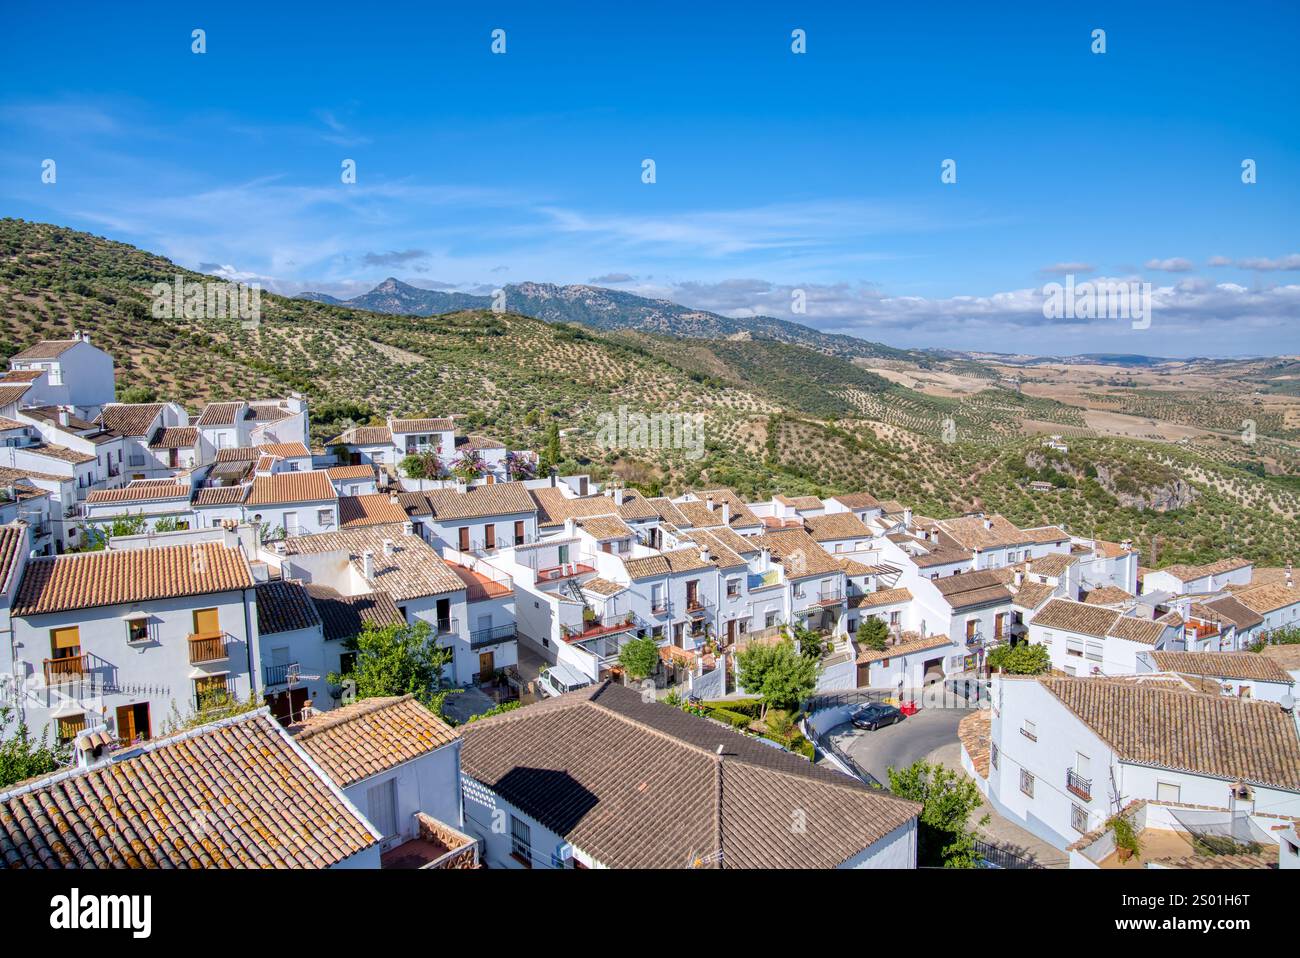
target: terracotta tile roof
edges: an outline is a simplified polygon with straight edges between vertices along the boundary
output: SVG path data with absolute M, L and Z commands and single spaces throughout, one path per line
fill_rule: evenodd
M 238 418 L 248 418 L 252 417 L 252 412 L 243 401 L 222 402 L 210 403 L 206 406 L 195 425 L 199 427 L 213 427 L 234 425 Z
M 147 435 L 164 407 L 164 403 L 121 404 L 112 403 L 103 407 L 99 419 L 103 426 L 125 436 L 140 437 Z
M 1068 570 L 1079 561 L 1079 557 L 1068 553 L 1051 553 L 1018 564 L 1010 568 L 1019 569 L 1028 574 L 1041 575 L 1055 578 L 1059 578 L 1067 574 Z
M 1057 598 L 1052 600 L 1031 618 L 1030 624 L 1050 629 L 1057 629 L 1104 638 L 1115 624 L 1120 615 L 1117 611 L 1110 609 L 1065 599 Z
M 376 844 L 379 838 L 334 784 L 319 773 L 264 710 L 145 744 L 137 754 L 88 769 L 64 773 L 0 794 L 0 858 L 11 868 L 326 868 Z
M 458 492 L 454 489 L 440 489 L 424 492 L 399 494 L 399 501 L 407 514 L 413 516 L 429 516 L 440 521 L 452 521 L 487 518 L 495 516 L 533 514 L 537 506 L 522 482 L 500 482 L 468 487 L 465 492 Z
M 393 441 L 391 432 L 387 426 L 355 426 L 328 441 L 326 445 L 331 446 L 340 444 L 349 445 L 368 446 L 391 445 Z
M 743 499 L 730 488 L 722 487 L 712 489 L 694 490 L 694 494 L 707 509 L 707 498 L 711 495 L 714 499 L 716 512 L 721 513 L 721 505 L 724 501 L 729 504 L 731 516 L 731 528 L 759 528 L 762 524 Z
M 24 429 L 28 428 L 28 424 L 0 416 L 0 430 L 5 431 L 17 429 Z
M 1300 591 L 1283 583 L 1266 585 L 1235 592 L 1234 596 L 1237 601 L 1253 612 L 1262 615 L 1293 605 L 1300 602 Z
M 295 740 L 341 789 L 454 742 L 458 733 L 414 699 L 413 695 L 373 698 L 312 716 L 289 730 Z
M 255 402 L 250 403 L 253 420 L 260 422 L 276 422 L 292 417 L 295 413 L 276 402 Z
M 321 619 L 303 583 L 289 580 L 278 580 L 258 584 L 256 588 L 257 616 L 259 635 L 265 635 L 308 629 L 321 625 Z
M 632 536 L 633 532 L 626 522 L 615 515 L 581 517 L 575 520 L 576 526 L 590 535 L 598 541 L 627 538 Z
M 1089 591 L 1085 597 L 1084 602 L 1091 605 L 1101 605 L 1125 603 L 1135 599 L 1133 595 L 1125 590 L 1113 585 L 1106 585 Z
M 1195 694 L 1152 687 L 1086 679 L 1046 678 L 1037 680 L 1117 752 L 1122 761 L 1296 791 L 1300 791 L 1300 741 L 1293 720 L 1274 703 Z
M 772 497 L 776 501 L 793 508 L 797 511 L 810 511 L 823 509 L 824 505 L 821 499 L 811 495 L 795 497 L 788 497 L 783 494 L 777 494 Z
M 266 443 L 258 446 L 258 450 L 265 454 L 287 459 L 300 458 L 307 458 L 311 457 L 311 451 L 301 442 L 289 442 Z
M 1261 649 L 1260 654 L 1272 660 L 1288 671 L 1295 670 L 1300 670 L 1300 645 L 1289 644 L 1287 645 L 1266 645 Z
M 77 344 L 80 340 L 75 339 L 71 340 L 42 340 L 9 357 L 10 362 L 21 361 L 55 359 Z
M 453 419 L 449 417 L 434 418 L 395 419 L 390 421 L 390 432 L 395 433 L 411 434 L 416 433 L 427 433 L 453 431 L 455 427 Z
M 13 603 L 13 613 L 21 616 L 252 588 L 254 583 L 243 552 L 212 541 L 182 545 L 105 551 L 29 559 Z
M 322 471 L 306 471 L 274 474 L 254 477 L 247 502 L 247 506 L 275 505 L 338 499 L 334 486 L 328 476 Z
M 623 506 L 615 505 L 612 497 L 601 494 L 581 497 L 565 497 L 559 487 L 527 490 L 536 505 L 539 526 L 544 527 L 562 526 L 566 518 L 572 518 L 615 513 L 626 521 L 655 518 L 658 514 L 649 502 L 643 497 L 631 490 L 625 490 Z
M 22 553 L 28 549 L 29 539 L 27 523 L 13 522 L 0 526 L 0 595 L 8 595 L 10 579 Z
M 196 489 L 192 499 L 192 505 L 196 507 L 242 504 L 249 493 L 249 487 L 245 485 L 233 485 L 235 486 L 207 487 Z
M 603 578 L 595 577 L 582 583 L 581 587 L 584 591 L 588 591 L 603 596 L 610 596 L 626 590 L 629 586 Z
M 729 547 L 714 532 L 731 532 L 727 527 L 718 526 L 710 529 L 692 530 L 681 534 L 682 540 L 707 549 L 710 554 L 710 563 L 720 569 L 734 569 L 747 566 L 747 561 Z M 733 537 L 743 538 L 732 532 Z
M 951 638 L 945 635 L 934 635 L 926 637 L 918 636 L 909 639 L 904 634 L 904 641 L 888 646 L 883 650 L 875 650 L 867 648 L 860 650 L 857 659 L 857 664 L 864 664 L 945 647 L 953 644 Z
M 1288 683 L 1293 682 L 1289 673 L 1272 659 L 1253 652 L 1214 652 L 1154 651 L 1151 656 L 1160 670 L 1186 673 L 1194 675 Z
M 262 451 L 256 446 L 240 446 L 223 448 L 216 451 L 215 462 L 222 463 L 255 462 L 263 456 Z
M 865 510 L 882 508 L 883 504 L 869 493 L 862 492 L 833 496 L 834 500 L 852 510 Z
M 906 588 L 894 588 L 892 589 L 880 589 L 862 596 L 857 605 L 858 608 L 872 608 L 912 601 L 912 593 Z
M 334 481 L 354 479 L 373 479 L 376 475 L 375 466 L 367 464 L 351 465 L 331 467 L 325 470 L 327 474 Z
M 979 606 L 1011 602 L 1012 594 L 1001 581 L 997 573 L 992 570 L 982 570 L 944 577 L 931 581 L 947 604 L 955 611 Z
M 692 572 L 711 568 L 712 564 L 701 559 L 699 548 L 684 548 L 648 556 L 624 560 L 624 566 L 631 580 L 636 580 L 678 573 Z
M 991 709 L 977 709 L 960 720 L 957 734 L 962 746 L 971 759 L 975 772 L 980 778 L 987 779 L 990 771 Z
M 456 437 L 455 444 L 455 449 L 460 452 L 505 449 L 505 443 L 487 436 L 479 435 Z
M 30 390 L 30 384 L 18 383 L 0 384 L 0 407 L 8 406 L 21 400 L 24 395 Z
M 345 596 L 326 586 L 309 584 L 305 587 L 322 622 L 324 635 L 327 640 L 343 640 L 359 634 L 367 622 L 379 627 L 405 624 L 405 618 L 387 592 L 374 592 Z
M 150 448 L 164 449 L 179 448 L 191 448 L 198 443 L 199 436 L 197 427 L 161 427 L 154 432 L 149 444 Z
M 1036 609 L 1054 595 L 1055 587 L 1049 584 L 1033 582 L 1023 582 L 1021 586 L 1016 590 L 1012 598 L 1012 603 L 1019 608 L 1028 609 Z
M 363 567 L 363 554 L 368 548 L 373 554 L 373 575 L 371 583 L 375 591 L 387 591 L 396 603 L 420 597 L 463 591 L 466 586 L 436 551 L 418 536 L 405 534 L 401 525 L 377 525 L 314 535 L 291 537 L 285 540 L 286 554 L 315 554 L 343 550 L 349 557 L 354 569 L 360 574 Z M 385 539 L 391 539 L 395 548 L 392 555 L 384 554 Z
M 1068 541 L 1069 536 L 1058 527 L 1048 527 L 1044 529 L 1020 529 L 1001 515 L 994 514 L 990 516 L 965 516 L 953 519 L 936 520 L 937 525 L 950 535 L 965 549 L 980 550 L 1064 540 Z
M 60 483 L 73 481 L 70 477 L 38 472 L 26 469 L 17 469 L 0 465 L 0 483 L 9 484 L 26 480 L 37 480 Z
M 642 698 L 632 689 L 605 683 L 463 727 L 462 772 L 609 868 L 685 868 L 700 860 L 711 868 L 824 868 L 839 865 L 914 818 L 920 808 L 786 752 L 760 744 L 714 722 Z M 797 834 L 788 823 L 798 811 L 807 828 Z
M 688 527 L 692 524 L 670 499 L 665 497 L 655 497 L 647 500 L 662 520 L 667 521 L 680 528 Z
M 33 369 L 31 370 L 6 370 L 0 377 L 0 383 L 29 383 L 33 382 L 47 374 L 47 370 L 43 369 Z
M 832 557 L 803 529 L 785 529 L 781 530 L 772 530 L 753 538 L 760 548 L 768 548 L 781 562 L 788 577 L 793 578 L 844 572 Z
M 707 530 L 707 536 L 712 540 L 720 544 L 739 556 L 748 556 L 757 554 L 761 547 L 754 542 L 752 538 L 738 533 L 728 527 L 716 526 Z
M 804 518 L 804 524 L 815 541 L 821 542 L 846 539 L 870 539 L 872 534 L 862 522 L 850 512 L 844 512 Z
M 1243 604 L 1235 595 L 1230 595 L 1201 604 L 1194 604 L 1191 610 L 1196 611 L 1198 607 L 1215 619 L 1228 622 L 1243 630 L 1252 628 L 1264 623 L 1264 617 Z
M 87 505 L 110 503 L 144 501 L 167 499 L 183 499 L 188 503 L 191 493 L 190 485 L 171 482 L 157 484 L 132 482 L 126 486 L 114 489 L 99 489 L 90 491 L 85 500 Z
M 1232 557 L 1201 565 L 1175 564 L 1156 571 L 1170 574 L 1184 583 L 1208 576 L 1221 574 L 1252 566 L 1252 562 L 1243 558 Z
M 340 496 L 338 511 L 340 526 L 345 529 L 368 525 L 402 523 L 406 521 L 407 514 L 400 504 L 392 501 L 392 497 L 386 493 L 376 493 L 357 496 Z
M 957 563 L 968 563 L 974 555 L 943 530 L 936 527 L 937 543 L 929 538 L 919 539 L 909 534 L 892 534 L 886 537 L 897 544 L 913 546 L 913 549 L 905 549 L 914 564 L 920 568 Z M 918 546 L 925 551 L 920 554 L 912 554 Z
M 31 406 L 24 407 L 18 412 L 31 419 L 35 419 L 72 432 L 83 432 L 91 430 L 97 430 L 102 434 L 116 431 L 110 430 L 101 430 L 97 423 L 88 421 L 66 411 L 62 407 L 53 405 Z M 60 423 L 60 416 L 67 414 L 67 423 Z
M 77 465 L 96 461 L 96 456 L 80 452 L 61 445 L 49 444 L 33 447 L 25 447 L 23 451 L 30 455 L 35 455 L 62 462 Z

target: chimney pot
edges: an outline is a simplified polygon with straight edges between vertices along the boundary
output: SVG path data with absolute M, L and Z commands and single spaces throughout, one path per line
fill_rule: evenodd
M 715 508 L 714 498 L 711 494 L 706 497 L 706 507 L 708 511 L 713 512 Z
M 374 554 L 372 550 L 367 549 L 362 552 L 362 558 L 363 576 L 368 580 L 373 579 L 374 573 Z
M 723 525 L 729 526 L 731 518 L 730 511 L 730 502 L 725 500 L 722 503 L 722 521 Z
M 393 539 L 389 538 L 385 538 L 383 541 L 383 549 L 385 556 L 391 557 L 395 552 L 395 543 Z

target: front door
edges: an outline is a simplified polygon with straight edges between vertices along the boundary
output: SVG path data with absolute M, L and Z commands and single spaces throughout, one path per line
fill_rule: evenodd
M 485 526 L 485 548 L 489 550 L 495 549 L 496 545 L 495 534 L 495 523 L 490 523 Z
M 479 680 L 484 681 L 491 677 L 495 672 L 494 655 L 493 651 L 489 651 L 479 654 Z
M 470 531 L 468 527 L 461 527 L 458 532 L 458 549 L 462 552 L 468 552 L 470 547 Z
M 139 740 L 148 740 L 151 736 L 149 707 L 148 703 L 138 703 L 133 705 L 119 706 L 116 711 L 118 739 L 121 744 L 126 745 Z
M 735 632 L 736 620 L 732 619 L 727 621 L 726 632 L 726 639 L 728 644 L 734 643 L 735 639 Z

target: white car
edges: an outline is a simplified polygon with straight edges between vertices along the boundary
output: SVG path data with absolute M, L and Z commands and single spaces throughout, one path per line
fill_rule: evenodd
M 594 684 L 587 676 L 563 665 L 556 665 L 544 668 L 539 672 L 538 687 L 543 696 L 554 697 Z

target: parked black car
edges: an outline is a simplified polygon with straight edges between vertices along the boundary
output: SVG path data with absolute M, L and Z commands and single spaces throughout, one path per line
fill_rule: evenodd
M 897 707 L 880 703 L 868 703 L 856 710 L 851 716 L 852 723 L 856 728 L 874 731 L 881 727 L 898 723 L 905 717 Z

